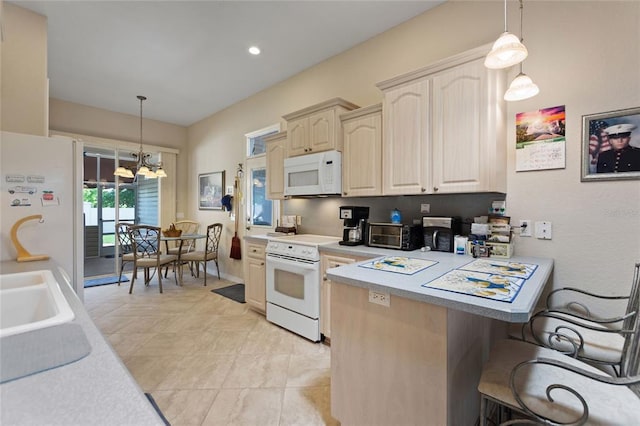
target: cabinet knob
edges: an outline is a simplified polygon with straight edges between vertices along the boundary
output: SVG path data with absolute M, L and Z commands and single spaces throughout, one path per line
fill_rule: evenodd
M 421 190 L 421 192 L 426 192 L 426 188 L 422 187 Z
M 308 149 L 306 148 L 305 147 L 304 152 L 308 152 Z
M 347 195 L 347 192 L 343 192 L 343 195 Z
M 252 249 L 252 253 L 253 251 L 254 253 L 258 251 L 256 249 Z
M 262 261 L 260 265 L 263 266 L 266 264 L 263 262 Z
M 440 189 L 438 187 L 434 187 L 433 190 L 435 192 L 436 192 Z

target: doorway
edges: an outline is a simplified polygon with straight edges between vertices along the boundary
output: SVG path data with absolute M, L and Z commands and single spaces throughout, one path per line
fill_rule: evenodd
M 131 160 L 131 153 L 103 147 L 85 146 L 84 159 L 83 193 L 84 241 L 84 253 L 85 277 L 116 274 L 118 270 L 119 256 L 115 228 L 118 222 L 158 224 L 158 179 L 130 178 L 117 177 L 113 175 L 116 165 L 131 168 L 135 168 L 135 162 Z

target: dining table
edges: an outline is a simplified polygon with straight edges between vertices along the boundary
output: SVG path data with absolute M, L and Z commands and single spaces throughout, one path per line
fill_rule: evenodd
M 208 236 L 205 234 L 183 234 L 179 236 L 168 236 L 162 235 L 160 240 L 165 242 L 165 247 L 168 254 L 169 252 L 169 242 L 179 242 L 178 249 L 179 247 L 177 261 L 179 276 L 179 285 L 182 286 L 183 261 L 182 263 L 181 258 L 185 241 L 194 241 L 194 248 L 197 240 L 203 239 Z

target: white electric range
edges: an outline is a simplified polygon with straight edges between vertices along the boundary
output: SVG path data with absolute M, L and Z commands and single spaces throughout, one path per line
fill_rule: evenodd
M 319 246 L 338 242 L 341 238 L 310 234 L 270 237 L 266 249 L 266 297 L 267 301 L 266 314 L 267 320 L 281 326 L 315 342 L 320 341 L 321 337 L 319 324 L 320 304 L 320 261 Z

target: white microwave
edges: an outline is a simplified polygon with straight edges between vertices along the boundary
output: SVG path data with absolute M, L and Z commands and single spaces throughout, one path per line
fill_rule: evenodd
M 325 195 L 340 194 L 342 190 L 342 180 L 341 153 L 336 150 L 322 152 L 287 158 L 284 161 L 284 196 Z

